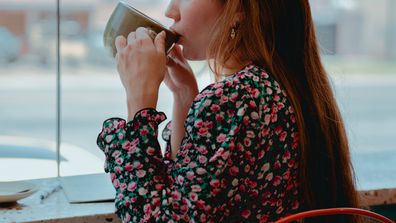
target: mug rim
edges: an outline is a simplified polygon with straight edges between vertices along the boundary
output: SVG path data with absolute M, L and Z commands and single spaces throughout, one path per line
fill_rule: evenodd
M 140 11 L 134 7 L 130 5 L 130 4 L 123 0 L 122 0 L 118 2 L 124 5 L 124 6 L 142 16 L 143 16 L 143 17 L 151 22 L 155 23 L 155 24 L 160 26 L 164 29 L 169 30 L 167 31 L 172 31 L 170 30 L 162 24 L 154 19 L 150 17 L 144 13 Z

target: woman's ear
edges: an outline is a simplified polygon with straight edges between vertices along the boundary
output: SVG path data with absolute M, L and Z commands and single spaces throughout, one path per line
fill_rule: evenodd
M 237 12 L 239 13 L 235 13 L 237 14 L 235 15 L 233 23 L 235 24 L 239 24 L 244 20 L 244 16 L 242 12 Z

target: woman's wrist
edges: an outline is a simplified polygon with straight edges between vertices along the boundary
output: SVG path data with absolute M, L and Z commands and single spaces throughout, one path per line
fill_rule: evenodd
M 158 91 L 154 92 L 144 92 L 131 94 L 127 94 L 127 101 L 128 117 L 128 121 L 131 121 L 134 117 L 137 111 L 138 111 L 145 108 L 153 108 L 155 109 L 157 105 L 158 95 Z
M 173 96 L 175 101 L 184 104 L 190 104 L 198 94 L 199 92 L 197 87 L 195 88 L 189 88 L 181 89 L 175 92 L 173 92 Z

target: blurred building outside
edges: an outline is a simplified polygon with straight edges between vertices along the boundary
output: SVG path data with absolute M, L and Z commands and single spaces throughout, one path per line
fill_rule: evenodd
M 325 55 L 332 55 L 344 58 L 368 58 L 386 60 L 396 58 L 396 14 L 392 12 L 396 11 L 396 0 L 379 0 L 374 3 L 370 0 L 316 0 L 311 2 L 317 30 L 322 50 Z M 20 43 L 18 59 L 25 57 L 43 64 L 47 64 L 55 58 L 56 24 L 56 1 L 40 0 L 0 0 L 0 26 L 10 31 Z M 77 64 L 89 62 L 106 65 L 106 61 L 100 61 L 104 52 L 102 44 L 102 33 L 108 18 L 116 4 L 117 0 L 68 0 L 61 2 L 61 38 L 62 59 L 66 62 Z M 166 4 L 162 6 L 163 12 L 159 11 L 157 7 L 150 7 L 160 1 L 137 0 L 128 0 L 129 3 L 155 18 L 163 18 Z

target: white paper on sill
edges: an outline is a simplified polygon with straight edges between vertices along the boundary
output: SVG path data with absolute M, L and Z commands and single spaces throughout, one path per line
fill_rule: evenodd
M 80 175 L 75 176 L 71 176 L 61 177 L 60 179 L 63 190 L 69 203 L 80 203 L 99 202 L 114 201 L 115 195 L 116 193 L 111 181 L 109 174 L 103 173 L 98 174 Z

